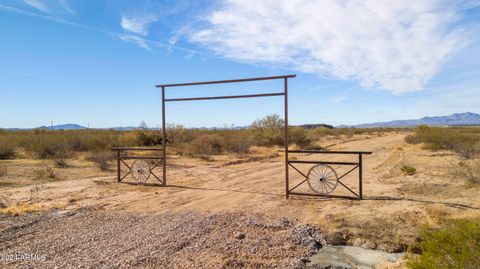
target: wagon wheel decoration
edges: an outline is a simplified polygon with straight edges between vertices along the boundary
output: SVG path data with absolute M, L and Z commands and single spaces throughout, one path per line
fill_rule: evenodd
M 148 163 L 144 160 L 137 160 L 132 164 L 131 169 L 131 173 L 133 178 L 139 182 L 143 182 L 147 181 L 150 176 L 150 167 Z
M 312 167 L 309 171 L 307 176 L 308 180 L 307 181 L 310 189 L 316 193 L 321 194 L 328 194 L 332 192 L 337 187 L 338 181 L 338 177 L 336 172 L 330 165 L 319 164 Z

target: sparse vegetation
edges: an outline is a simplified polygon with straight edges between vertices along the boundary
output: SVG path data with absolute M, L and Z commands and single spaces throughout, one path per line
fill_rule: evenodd
M 54 161 L 56 167 L 59 168 L 65 168 L 69 166 L 66 160 L 67 159 L 61 158 L 56 158 Z
M 13 143 L 9 143 L 9 141 L 2 140 L 2 142 L 0 142 L 0 159 L 11 159 L 15 158 L 16 155 L 15 150 L 15 146 Z
M 413 144 L 423 143 L 425 148 L 433 151 L 444 150 L 449 150 L 455 152 L 468 159 L 480 154 L 480 129 L 472 127 L 469 128 L 465 127 L 452 128 L 430 127 L 422 125 L 415 128 L 414 134 L 410 135 L 405 138 L 406 142 Z
M 108 171 L 110 168 L 110 161 L 113 160 L 113 156 L 112 152 L 106 151 L 102 151 L 104 152 L 99 152 L 91 154 L 90 156 L 85 159 L 95 164 L 101 171 Z
M 407 175 L 412 175 L 416 174 L 416 168 L 412 166 L 407 165 L 403 165 L 400 169 L 401 171 Z
M 44 163 L 41 167 L 33 170 L 33 172 L 35 176 L 37 179 L 48 180 L 56 179 L 57 177 L 57 176 L 53 168 Z
M 8 174 L 8 170 L 6 165 L 0 164 L 0 177 L 6 176 Z
M 471 220 L 456 220 L 442 228 L 437 230 L 433 230 L 425 228 L 421 234 L 421 241 L 419 245 L 420 255 L 415 255 L 411 252 L 408 256 L 408 266 L 413 269 L 447 269 L 480 268 L 480 219 L 475 219 Z
M 464 178 L 469 182 L 475 184 L 480 184 L 480 160 L 475 160 L 477 161 L 467 162 L 460 162 L 458 167 L 457 170 L 457 174 L 458 174 L 463 178 Z

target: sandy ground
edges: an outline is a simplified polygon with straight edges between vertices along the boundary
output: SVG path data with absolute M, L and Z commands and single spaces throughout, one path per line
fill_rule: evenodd
M 454 172 L 460 159 L 454 154 L 447 152 L 433 152 L 422 150 L 420 146 L 405 144 L 403 133 L 389 133 L 376 136 L 356 136 L 338 141 L 325 141 L 321 143 L 333 145 L 328 149 L 373 151 L 373 155 L 364 156 L 364 200 L 358 201 L 345 199 L 296 197 L 285 200 L 284 166 L 282 156 L 251 162 L 232 164 L 222 161 L 207 162 L 194 159 L 172 156 L 168 162 L 168 187 L 161 187 L 148 184 L 139 186 L 127 183 L 132 180 L 128 177 L 125 183 L 116 183 L 114 171 L 95 177 L 89 169 L 74 169 L 75 179 L 40 183 L 33 185 L 18 186 L 8 182 L 8 178 L 1 181 L 1 196 L 10 207 L 3 210 L 20 210 L 57 208 L 75 210 L 80 208 L 112 212 L 165 213 L 188 211 L 211 213 L 243 212 L 250 214 L 258 213 L 277 218 L 283 218 L 317 226 L 329 236 L 332 243 L 360 246 L 394 252 L 403 251 L 406 244 L 413 243 L 420 228 L 426 224 L 433 226 L 441 225 L 448 218 L 480 216 L 480 203 L 479 188 L 468 184 Z M 308 160 L 356 161 L 356 157 L 343 156 L 301 155 L 297 159 Z M 341 180 L 356 191 L 358 181 L 357 174 L 353 173 Z M 414 176 L 405 176 L 400 169 L 402 165 L 412 165 L 418 170 Z M 291 168 L 292 186 L 301 181 L 302 177 Z M 13 169 L 10 176 L 12 180 L 22 178 L 20 172 Z M 22 167 L 24 161 L 10 161 L 8 165 Z M 335 194 L 349 194 L 338 185 Z M 310 166 L 298 166 L 305 174 Z M 299 189 L 309 191 L 305 183 Z M 340 173 L 347 168 L 335 167 Z M 153 177 L 147 182 L 157 183 Z

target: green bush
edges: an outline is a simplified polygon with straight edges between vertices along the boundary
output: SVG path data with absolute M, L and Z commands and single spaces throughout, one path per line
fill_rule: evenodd
M 420 255 L 414 255 L 410 249 L 410 255 L 407 255 L 408 263 L 408 267 L 414 269 L 462 269 L 469 268 L 473 269 L 480 268 L 480 219 L 472 220 L 458 220 L 454 221 L 442 228 L 437 230 L 433 230 L 425 228 L 422 232 L 420 238 L 421 240 L 419 244 Z
M 208 161 L 211 157 L 211 155 L 217 155 L 223 152 L 225 148 L 225 141 L 220 135 L 216 134 L 203 134 L 194 139 L 191 144 L 191 151 L 193 156 L 197 156 Z
M 468 128 L 464 127 L 452 128 L 430 127 L 424 125 L 420 125 L 415 128 L 414 134 L 410 135 L 405 138 L 405 141 L 412 144 L 423 143 L 425 148 L 433 151 L 444 150 L 449 150 L 457 153 L 466 159 L 471 158 L 480 153 L 480 132 L 478 128 Z
M 304 149 L 308 148 L 311 144 L 311 142 L 312 142 L 308 136 L 307 132 L 304 128 L 300 127 L 289 127 L 289 135 L 288 139 L 289 143 L 293 143 L 300 147 L 300 148 Z
M 406 174 L 407 175 L 412 175 L 416 174 L 416 168 L 411 166 L 405 165 L 403 165 L 400 170 Z
M 262 119 L 255 121 L 251 124 L 251 127 L 254 131 L 258 146 L 259 145 L 264 146 L 283 145 L 284 141 L 284 136 L 283 129 L 285 124 L 284 120 L 279 117 L 278 115 L 274 114 L 275 115 L 270 115 Z

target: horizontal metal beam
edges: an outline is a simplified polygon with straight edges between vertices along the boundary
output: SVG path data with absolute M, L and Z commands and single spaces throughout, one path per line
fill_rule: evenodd
M 289 191 L 290 196 L 291 195 L 304 196 L 318 197 L 327 198 L 337 198 L 344 199 L 359 200 L 359 197 L 346 196 L 340 195 L 321 194 L 305 193 L 299 192 L 295 192 Z
M 121 161 L 123 159 L 163 159 L 163 156 L 120 156 Z
M 372 154 L 372 152 L 368 151 L 336 151 L 318 150 L 290 150 L 287 152 L 292 153 L 304 153 L 323 154 Z
M 293 78 L 297 76 L 295 75 L 284 75 L 282 76 L 258 77 L 252 78 L 225 80 L 211 81 L 195 82 L 185 83 L 167 84 L 163 84 L 157 85 L 155 86 L 159 88 L 162 87 L 169 87 L 190 86 L 198 85 L 217 84 L 228 83 L 247 82 L 252 81 L 269 80 L 280 79 L 289 78 Z
M 147 151 L 161 151 L 164 149 L 160 148 L 156 148 L 140 147 L 112 147 L 111 149 L 114 151 L 132 151 L 136 150 Z
M 359 163 L 353 162 L 342 162 L 324 161 L 313 161 L 295 160 L 289 160 L 288 163 L 294 163 L 311 164 L 322 164 L 339 165 L 359 165 Z
M 182 101 L 189 101 L 206 100 L 227 99 L 246 98 L 265 97 L 278 96 L 282 96 L 285 94 L 283 93 L 268 93 L 266 94 L 260 94 L 242 95 L 222 96 L 202 97 L 185 98 L 181 98 L 165 99 L 165 102 Z

